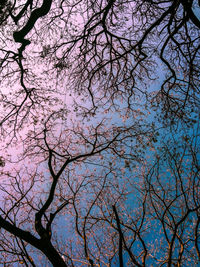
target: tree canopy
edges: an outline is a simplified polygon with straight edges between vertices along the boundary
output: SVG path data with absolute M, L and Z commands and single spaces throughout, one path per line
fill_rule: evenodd
M 0 185 L 0 263 L 6 266 L 135 266 L 197 266 L 200 261 L 200 209 L 199 188 L 200 168 L 199 158 L 200 63 L 200 2 L 192 0 L 96 0 L 43 0 L 39 1 L 29 0 L 5 0 L 0 3 L 0 127 L 1 132 L 0 165 L 1 180 Z

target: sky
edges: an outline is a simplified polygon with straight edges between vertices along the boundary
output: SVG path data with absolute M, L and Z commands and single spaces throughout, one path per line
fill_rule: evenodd
M 166 204 L 169 198 L 174 196 L 170 190 L 183 190 L 175 187 L 177 180 L 191 182 L 191 177 L 198 180 L 198 170 L 194 163 L 194 154 L 199 161 L 199 113 L 189 113 L 191 119 L 196 121 L 186 123 L 180 120 L 177 124 L 169 124 L 167 120 L 163 121 L 162 107 L 161 103 L 148 102 L 141 90 L 147 92 L 149 98 L 156 95 L 165 77 L 165 67 L 158 61 L 154 70 L 150 60 L 146 68 L 152 67 L 154 81 L 146 79 L 139 81 L 140 72 L 145 75 L 145 71 L 141 69 L 136 72 L 134 78 L 138 84 L 134 88 L 135 95 L 129 98 L 124 92 L 127 84 L 122 83 L 120 79 L 126 78 L 126 73 L 134 64 L 134 53 L 128 58 L 128 64 L 114 65 L 110 76 L 102 79 L 103 75 L 108 75 L 110 68 L 109 63 L 99 75 L 92 76 L 94 63 L 98 65 L 102 58 L 106 62 L 112 54 L 114 50 L 109 54 L 110 49 L 105 38 L 100 36 L 95 40 L 99 45 L 98 52 L 92 60 L 83 64 L 83 57 L 77 56 L 80 51 L 84 54 L 85 43 L 73 47 L 70 54 L 66 52 L 70 46 L 69 39 L 81 32 L 81 28 L 87 19 L 83 16 L 84 6 L 79 4 L 67 19 L 60 21 L 60 16 L 56 17 L 53 23 L 49 23 L 50 16 L 58 14 L 59 9 L 55 1 L 50 15 L 40 19 L 27 37 L 31 39 L 31 43 L 23 53 L 24 58 L 16 60 L 15 56 L 19 45 L 13 41 L 11 27 L 18 27 L 12 23 L 1 30 L 1 44 L 4 49 L 0 53 L 1 58 L 7 57 L 1 68 L 1 120 L 7 115 L 7 121 L 1 125 L 1 153 L 6 165 L 1 167 L 1 204 L 12 205 L 12 201 L 18 201 L 20 195 L 30 187 L 26 200 L 22 201 L 22 211 L 16 211 L 19 215 L 19 221 L 35 214 L 28 203 L 32 202 L 34 208 L 40 207 L 47 197 L 52 181 L 48 166 L 48 156 L 47 143 L 55 152 L 54 168 L 57 172 L 64 160 L 59 154 L 64 154 L 70 158 L 75 157 L 81 153 L 90 151 L 97 133 L 98 138 L 96 142 L 100 146 L 120 130 L 122 134 L 109 150 L 100 153 L 100 155 L 70 163 L 58 184 L 53 207 L 49 209 L 48 215 L 68 198 L 70 203 L 56 219 L 53 228 L 53 238 L 64 239 L 61 245 L 63 253 L 70 250 L 70 244 L 75 256 L 75 266 L 86 266 L 83 249 L 78 250 L 82 239 L 75 228 L 76 224 L 76 211 L 80 214 L 78 219 L 79 227 L 83 230 L 86 216 L 107 216 L 111 222 L 117 223 L 110 214 L 112 205 L 116 205 L 119 213 L 120 219 L 131 226 L 134 220 L 136 229 L 141 222 L 144 232 L 144 239 L 150 248 L 159 247 L 159 241 L 163 235 L 160 223 L 152 220 L 152 207 L 146 206 L 147 216 L 142 224 L 141 219 L 137 221 L 143 211 L 141 203 L 144 197 L 145 181 L 153 181 L 157 194 L 165 198 L 160 190 L 161 186 L 166 190 Z M 102 251 L 107 250 L 111 254 L 114 246 L 107 247 L 114 230 L 107 222 L 93 225 L 91 217 L 87 227 L 89 247 L 98 255 L 98 247 L 95 241 L 95 236 L 102 244 Z M 166 253 L 155 249 L 148 262 L 155 264 L 156 257 L 162 257 Z M 130 14 L 135 5 L 130 5 L 126 15 L 127 20 L 126 27 L 132 27 Z M 179 210 L 180 201 L 185 201 L 182 197 L 178 198 L 172 209 L 175 213 Z M 93 103 L 88 87 L 88 77 L 94 77 L 91 88 L 94 99 Z M 119 78 L 118 92 L 113 95 L 111 85 Z M 134 231 L 130 231 L 123 226 L 129 244 Z M 20 82 L 20 61 L 23 65 L 23 79 L 25 90 Z M 115 256 L 111 266 L 119 266 L 118 256 Z M 108 259 L 100 255 L 102 266 L 106 266 Z M 32 221 L 26 225 L 33 232 L 34 227 Z M 116 38 L 113 45 L 116 50 L 120 44 Z M 129 28 L 126 37 L 131 38 L 133 34 Z M 93 27 L 95 17 L 92 17 L 89 26 Z M 94 40 L 93 35 L 87 45 L 90 46 Z M 155 203 L 163 204 L 155 196 Z M 134 20 L 136 28 L 140 26 L 139 22 Z M 45 134 L 44 128 L 47 130 L 46 144 L 44 138 Z M 141 243 L 137 240 L 134 250 Z M 30 254 L 36 259 L 36 252 Z M 119 13 L 119 21 L 124 17 Z M 119 27 L 115 34 L 121 33 Z M 153 223 L 154 232 L 150 231 Z M 123 260 L 128 261 L 126 254 Z M 173 161 L 173 157 L 177 158 L 177 162 Z M 103 91 L 107 85 L 108 91 Z M 99 105 L 95 110 L 94 104 Z M 84 263 L 77 263 L 83 259 Z M 127 46 L 129 41 L 124 41 Z M 154 54 L 149 58 L 154 59 Z M 27 96 L 27 91 L 32 93 Z M 158 103 L 158 108 L 153 106 Z M 65 23 L 71 27 L 65 27 Z M 11 219 L 15 215 L 11 213 Z M 138 36 L 143 34 L 139 31 Z M 179 167 L 183 168 L 180 173 Z M 99 26 L 97 33 L 101 30 Z

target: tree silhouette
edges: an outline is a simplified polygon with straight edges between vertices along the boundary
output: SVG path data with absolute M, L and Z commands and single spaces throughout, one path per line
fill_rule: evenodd
M 3 1 L 0 5 L 1 42 L 0 55 L 1 85 L 0 96 L 1 153 L 0 158 L 1 177 L 0 190 L 0 236 L 1 264 L 8 266 L 19 264 L 26 266 L 177 266 L 198 265 L 200 260 L 199 235 L 199 92 L 199 41 L 200 21 L 197 15 L 200 6 L 197 1 L 123 1 L 119 0 L 101 1 L 48 1 Z

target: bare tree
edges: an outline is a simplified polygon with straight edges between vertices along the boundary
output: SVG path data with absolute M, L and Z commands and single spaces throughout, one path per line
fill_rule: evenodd
M 144 163 L 137 176 L 130 179 L 126 179 L 127 187 L 124 196 L 129 196 L 125 202 L 111 201 L 105 205 L 105 201 L 108 197 L 104 195 L 98 196 L 101 200 L 96 202 L 100 211 L 95 215 L 88 216 L 86 225 L 95 229 L 96 224 L 101 223 L 104 229 L 110 229 L 106 235 L 109 240 L 105 243 L 109 245 L 109 250 L 113 246 L 113 253 L 106 257 L 118 257 L 117 266 L 187 266 L 192 265 L 197 266 L 200 260 L 199 255 L 199 164 L 198 162 L 199 152 L 198 148 L 188 140 L 182 144 L 178 141 L 175 146 L 163 145 L 161 150 L 152 164 Z M 104 248 L 99 245 L 99 255 L 103 257 L 101 254 Z M 97 265 L 98 259 L 90 252 Z M 89 239 L 91 228 L 87 233 Z M 132 194 L 128 193 L 131 187 Z M 110 266 L 108 260 L 106 266 Z
M 128 97 L 129 109 L 135 95 L 142 92 L 149 95 L 148 84 L 162 75 L 161 85 L 152 100 L 153 104 L 161 106 L 167 118 L 191 119 L 191 110 L 196 113 L 196 108 L 199 107 L 199 66 L 198 62 L 199 54 L 199 29 L 200 25 L 197 13 L 200 7 L 197 1 L 98 1 L 75 1 L 71 3 L 67 1 L 55 2 L 43 0 L 41 4 L 30 1 L 23 3 L 17 1 L 10 5 L 9 12 L 10 23 L 20 25 L 11 33 L 10 37 L 20 44 L 18 51 L 13 54 L 10 50 L 4 51 L 5 59 L 12 57 L 19 66 L 17 71 L 24 72 L 24 66 L 30 49 L 34 49 L 34 57 L 41 56 L 44 63 L 49 65 L 48 73 L 58 71 L 59 81 L 63 78 L 68 81 L 67 87 L 79 92 L 90 96 L 93 103 L 91 107 L 92 112 L 96 111 L 97 106 L 105 104 L 105 98 L 112 102 L 119 97 Z M 37 43 L 37 51 L 32 47 L 33 43 Z M 155 72 L 158 67 L 162 72 Z M 20 59 L 23 53 L 23 63 Z
M 11 267 L 14 263 L 26 266 L 50 266 L 145 266 L 155 265 L 162 266 L 186 266 L 199 264 L 199 128 L 198 124 L 199 100 L 199 39 L 200 21 L 196 13 L 200 7 L 198 1 L 123 1 L 119 0 L 77 1 L 51 1 L 15 0 L 0 3 L 0 69 L 1 73 L 0 110 L 1 141 L 0 158 L 1 177 L 0 190 L 0 243 L 1 263 Z

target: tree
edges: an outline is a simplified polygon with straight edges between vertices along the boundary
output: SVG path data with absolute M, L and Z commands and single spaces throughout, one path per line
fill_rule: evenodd
M 197 265 L 199 261 L 199 152 L 198 148 L 199 140 L 198 114 L 199 104 L 199 39 L 200 21 L 196 13 L 200 5 L 195 1 L 102 1 L 50 1 L 16 0 L 0 4 L 1 18 L 1 152 L 0 162 L 1 172 L 0 243 L 2 264 L 10 266 L 20 263 L 26 266 L 48 265 L 59 266 L 147 266 L 151 265 L 168 266 Z M 153 84 L 154 80 L 159 81 L 159 85 Z M 152 84 L 158 88 L 153 91 Z
M 137 266 L 148 266 L 152 264 L 152 266 L 187 266 L 191 265 L 195 266 L 199 264 L 199 192 L 199 171 L 196 149 L 189 141 L 181 143 L 176 142 L 176 147 L 172 147 L 168 145 L 162 146 L 162 153 L 158 156 L 156 161 L 148 169 L 140 183 L 137 195 L 141 204 L 128 216 L 129 220 L 127 220 L 127 213 L 123 214 L 120 219 L 117 210 L 114 209 L 119 235 L 119 244 L 121 238 L 121 254 L 123 249 L 127 252 L 130 266 L 134 264 Z M 129 239 L 130 235 L 135 237 Z M 151 240 L 154 236 L 154 241 Z

